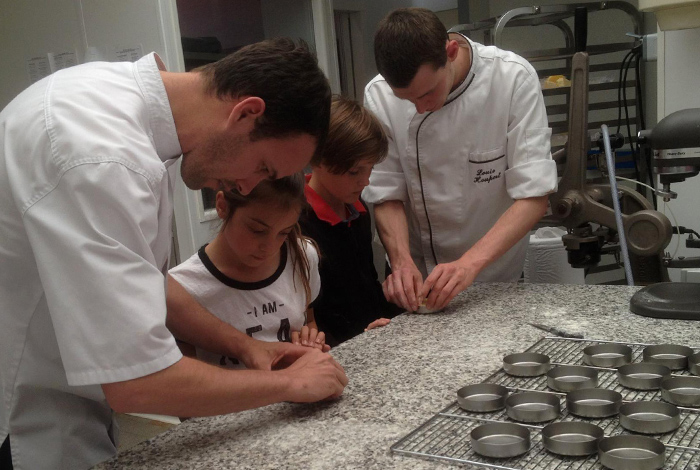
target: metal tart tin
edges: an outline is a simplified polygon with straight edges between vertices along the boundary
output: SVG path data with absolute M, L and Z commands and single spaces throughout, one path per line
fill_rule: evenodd
M 671 344 L 663 344 L 659 345 L 646 346 L 643 351 L 643 360 L 646 362 L 651 362 L 664 365 L 673 370 L 681 370 L 686 368 L 688 363 L 688 357 L 694 353 L 692 349 L 686 346 L 675 345 Z
M 665 462 L 665 445 L 659 441 L 650 437 L 634 435 L 619 435 L 601 439 L 598 444 L 598 454 L 600 463 L 607 468 L 614 470 L 656 470 L 662 468 Z
M 593 454 L 597 451 L 599 440 L 603 438 L 604 434 L 602 429 L 598 426 L 589 423 L 577 421 L 567 421 L 561 422 L 551 423 L 545 426 L 542 431 L 542 438 L 545 449 L 554 454 L 565 456 L 583 456 Z
M 677 407 L 671 404 L 658 401 L 640 401 L 623 404 L 620 408 L 619 413 L 619 421 L 621 426 L 626 429 L 632 431 L 645 434 L 661 434 L 673 431 L 680 426 L 680 413 Z
M 600 344 L 588 346 L 583 350 L 583 361 L 585 364 L 597 367 L 614 368 L 622 366 L 631 362 L 632 358 L 632 349 L 628 346 L 621 344 L 609 343 L 611 344 Z
M 696 375 L 700 375 L 700 352 L 698 352 L 688 357 L 688 369 L 692 374 Z
M 662 380 L 671 376 L 671 370 L 664 365 L 648 362 L 639 363 L 629 364 L 618 368 L 617 372 L 618 382 L 624 387 L 637 390 L 656 390 L 660 388 Z
M 505 407 L 506 398 L 508 395 L 508 389 L 501 385 L 489 383 L 480 383 L 463 387 L 457 391 L 457 400 L 460 407 L 465 410 L 475 412 L 490 412 L 499 410 Z
M 597 371 L 593 368 L 582 366 L 559 366 L 549 370 L 547 374 L 547 386 L 555 390 L 562 392 L 568 392 L 584 388 L 591 388 L 597 386 Z
M 595 388 L 588 388 L 574 391 L 567 393 L 566 403 L 568 411 L 577 416 L 589 418 L 600 418 L 612 416 L 617 414 L 622 403 L 622 395 L 618 392 L 611 390 Z
M 561 407 L 559 396 L 550 393 L 540 392 L 523 392 L 511 395 L 506 400 L 506 410 L 507 414 L 511 419 L 522 422 L 531 423 L 535 423 L 553 420 L 559 416 Z
M 661 394 L 663 399 L 678 406 L 696 407 L 700 406 L 700 377 L 684 376 L 682 377 L 673 377 L 663 380 L 661 384 Z
M 491 423 L 478 426 L 472 430 L 470 434 L 472 447 L 475 452 L 486 457 L 499 458 L 508 458 L 518 456 L 527 452 L 530 447 L 530 432 L 526 427 L 512 423 Z
M 507 354 L 503 359 L 503 368 L 506 373 L 513 376 L 524 377 L 533 377 L 545 374 L 550 369 L 550 357 L 544 354 L 536 353 L 526 353 Z

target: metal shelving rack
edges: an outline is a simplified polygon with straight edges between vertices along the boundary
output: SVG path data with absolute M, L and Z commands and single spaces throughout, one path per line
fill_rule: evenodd
M 596 56 L 599 63 L 589 66 L 589 112 L 614 111 L 618 109 L 617 93 L 611 98 L 611 90 L 618 90 L 619 80 L 595 82 L 603 76 L 619 70 L 623 62 L 615 57 L 641 44 L 640 39 L 604 44 L 586 45 L 588 16 L 597 17 L 611 11 L 622 11 L 629 17 L 635 37 L 641 35 L 643 21 L 641 13 L 629 3 L 620 1 L 608 1 L 557 5 L 530 6 L 512 9 L 499 16 L 469 24 L 456 25 L 448 32 L 459 32 L 472 38 L 476 34 L 483 34 L 482 43 L 503 48 L 505 29 L 513 27 L 539 27 L 547 25 L 555 27 L 563 36 L 564 47 L 514 51 L 531 62 L 536 69 L 540 78 L 556 75 L 570 76 L 572 55 L 583 47 L 590 57 Z M 565 143 L 562 136 L 568 130 L 569 86 L 542 90 L 554 136 L 552 148 L 553 152 L 562 149 Z M 623 85 L 632 98 L 627 101 L 634 113 L 631 117 L 635 123 L 633 135 L 641 122 L 636 112 L 637 100 L 636 77 L 631 69 L 632 74 Z M 616 111 L 613 119 L 602 117 L 588 122 L 590 131 L 599 131 L 601 124 L 614 124 L 617 119 Z M 583 8 L 586 13 L 586 21 L 574 24 L 574 29 L 566 21 L 575 17 Z M 577 38 L 584 38 L 583 45 L 577 44 Z
M 632 4 L 622 1 L 598 2 L 532 6 L 512 9 L 499 16 L 473 23 L 454 26 L 448 31 L 461 33 L 484 44 L 504 48 L 506 30 L 515 27 L 536 28 L 553 27 L 560 33 L 563 47 L 552 48 L 550 44 L 540 40 L 535 49 L 509 48 L 529 61 L 537 71 L 540 79 L 560 74 L 571 80 L 572 58 L 577 51 L 585 50 L 591 60 L 588 69 L 588 106 L 585 118 L 589 135 L 599 134 L 601 124 L 607 124 L 613 133 L 618 120 L 618 89 L 621 85 L 619 76 L 625 52 L 641 45 L 643 16 Z M 638 90 L 636 71 L 632 66 L 622 86 L 626 94 L 631 124 L 628 134 L 625 122 L 625 113 L 621 113 L 622 125 L 619 130 L 625 137 L 625 146 L 616 153 L 616 175 L 637 178 L 648 183 L 648 167 L 641 157 L 636 163 L 634 153 L 630 150 L 636 141 L 637 130 L 641 129 L 642 117 L 638 112 L 638 95 L 643 95 L 643 90 Z M 543 89 L 549 124 L 552 129 L 552 151 L 560 175 L 564 173 L 566 144 L 569 132 L 570 86 Z M 626 40 L 601 44 L 587 45 L 588 26 L 591 21 L 613 18 L 611 12 L 624 12 L 617 17 L 628 18 L 631 30 L 625 31 L 633 36 L 624 36 Z M 608 271 L 617 271 L 621 277 L 610 283 L 624 283 L 624 276 L 619 262 L 615 259 L 610 263 L 588 268 L 587 274 Z M 605 158 L 598 158 L 597 149 L 589 152 L 587 168 L 597 168 L 599 162 L 604 164 Z M 587 172 L 588 183 L 607 183 L 607 178 L 595 170 Z M 646 189 L 637 188 L 642 194 L 646 194 Z M 611 253 L 618 253 L 616 246 Z

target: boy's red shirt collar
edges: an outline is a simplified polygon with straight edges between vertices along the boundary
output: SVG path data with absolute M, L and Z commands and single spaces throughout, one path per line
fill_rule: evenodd
M 328 203 L 312 188 L 308 184 L 311 178 L 311 174 L 307 174 L 306 176 L 305 194 L 307 201 L 319 219 L 328 222 L 333 226 L 343 222 L 350 222 L 359 216 L 359 214 L 366 212 L 366 209 L 359 199 L 353 205 L 346 205 L 350 210 L 351 214 L 347 219 L 343 220 L 333 211 Z

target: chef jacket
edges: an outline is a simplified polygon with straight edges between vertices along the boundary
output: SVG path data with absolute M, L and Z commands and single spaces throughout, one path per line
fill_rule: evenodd
M 397 98 L 381 74 L 370 81 L 365 90 L 365 104 L 382 122 L 389 136 L 389 152 L 387 158 L 375 166 L 363 195 L 367 202 L 376 204 L 392 200 L 403 201 L 407 217 L 411 255 L 424 277 L 438 264 L 455 261 L 485 235 L 515 200 L 546 195 L 557 190 L 556 166 L 551 157 L 550 146 L 551 130 L 548 126 L 545 107 L 536 72 L 527 61 L 513 53 L 473 42 L 461 35 L 455 35 L 463 47 L 471 47 L 471 66 L 467 77 L 449 94 L 443 108 L 419 115 L 411 102 Z M 500 258 L 480 272 L 476 281 L 515 281 L 520 277 L 528 241 L 526 236 Z
M 0 267 L 0 443 L 9 433 L 15 469 L 85 469 L 116 454 L 116 425 L 100 384 L 142 377 L 168 367 L 183 357 L 166 327 L 165 280 L 171 240 L 172 192 L 167 168 L 181 152 L 167 95 L 159 72 L 160 59 L 153 53 L 134 63 L 92 63 L 64 69 L 30 86 L 0 113 Z

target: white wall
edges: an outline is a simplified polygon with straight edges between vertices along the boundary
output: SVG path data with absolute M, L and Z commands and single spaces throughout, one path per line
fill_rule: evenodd
M 307 42 L 311 48 L 315 48 L 314 25 L 311 0 L 300 1 L 298 0 L 262 0 L 261 5 L 264 34 L 266 38 L 282 36 L 289 36 L 295 38 L 300 38 Z
M 46 8 L 46 2 L 38 0 L 0 0 L 0 52 L 0 109 L 4 108 L 14 97 L 31 84 L 26 65 L 26 59 L 38 55 L 45 55 L 49 52 L 76 51 L 82 63 L 86 45 L 81 25 L 81 14 L 74 0 L 55 0 L 51 2 L 52 8 Z M 29 34 L 26 24 L 30 24 L 42 34 Z
M 658 114 L 660 119 L 676 111 L 689 108 L 700 108 L 700 28 L 686 30 L 659 32 L 659 59 Z M 690 227 L 700 233 L 700 212 L 697 205 L 700 200 L 700 175 L 680 183 L 672 184 L 671 189 L 678 193 L 678 198 L 669 203 L 679 225 Z M 678 255 L 685 256 L 700 256 L 700 249 L 686 249 L 683 242 L 688 235 L 682 235 Z M 669 272 L 672 280 L 680 280 L 680 270 L 674 269 Z M 679 236 L 674 236 L 667 250 L 673 253 Z
M 427 8 L 436 11 L 452 10 L 457 8 L 457 0 L 384 0 L 380 1 L 372 0 L 333 0 L 333 8 L 337 10 L 357 11 L 361 12 L 361 18 L 364 43 L 364 48 L 363 53 L 365 66 L 364 69 L 365 74 L 364 81 L 366 83 L 377 74 L 374 56 L 373 40 L 377 25 L 382 18 L 391 11 L 398 8 L 417 7 Z

